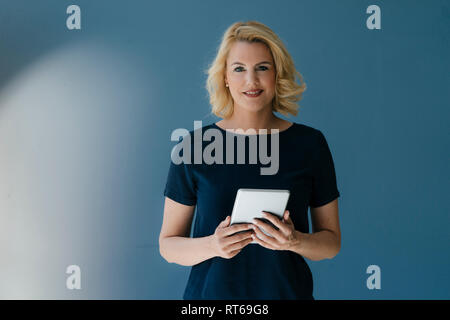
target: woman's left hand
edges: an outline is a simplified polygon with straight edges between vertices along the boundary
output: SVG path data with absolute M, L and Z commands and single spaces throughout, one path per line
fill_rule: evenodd
M 262 213 L 263 217 L 275 225 L 280 230 L 277 230 L 270 225 L 258 219 L 254 219 L 253 224 L 254 224 L 253 228 L 256 234 L 252 236 L 255 242 L 266 248 L 274 250 L 289 250 L 293 245 L 298 243 L 299 233 L 295 229 L 294 225 L 289 215 L 289 211 L 287 209 L 284 213 L 282 220 L 272 214 L 264 212 Z M 260 228 L 264 229 L 270 236 L 266 235 Z

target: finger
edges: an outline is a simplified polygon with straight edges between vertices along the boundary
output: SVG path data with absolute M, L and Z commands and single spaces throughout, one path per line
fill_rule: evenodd
M 280 229 L 283 234 L 285 234 L 289 232 L 289 228 L 277 217 L 272 214 L 271 214 L 264 211 L 262 213 L 263 217 L 270 221 L 271 222 L 277 227 Z
M 287 220 L 286 219 L 286 224 L 289 225 L 293 226 L 294 224 L 291 218 L 289 216 Z
M 251 235 L 254 234 L 254 230 L 249 230 L 251 231 L 248 231 L 240 233 L 230 236 L 225 237 L 223 240 L 224 241 L 223 243 L 227 246 L 234 243 L 245 240 L 251 238 Z
M 290 216 L 290 213 L 287 209 L 285 213 L 285 218 L 283 220 L 286 224 L 291 225 L 293 225 L 293 222 Z
M 236 249 L 238 250 L 235 250 L 231 252 L 230 251 L 230 255 L 229 258 L 233 258 L 235 256 L 240 252 L 241 252 L 241 249 Z
M 276 250 L 277 249 L 273 247 L 273 246 L 266 242 L 258 238 L 259 237 L 255 235 L 253 236 L 252 237 L 253 241 L 254 241 L 258 244 L 264 247 L 272 250 Z
M 284 233 L 288 232 L 289 230 L 283 221 L 273 214 L 272 214 L 269 212 L 262 211 L 262 216 L 268 220 Z M 283 216 L 284 218 L 284 215 Z
M 224 234 L 225 236 L 234 234 L 235 233 L 240 231 L 251 230 L 252 228 L 252 224 L 244 223 L 240 223 L 236 224 L 232 224 L 234 225 L 228 227 L 224 230 Z
M 273 237 L 282 239 L 284 235 L 280 230 L 277 230 L 267 223 L 264 222 L 257 219 L 254 222 L 254 224 L 258 227 L 263 229 Z
M 273 237 L 267 235 L 258 228 L 260 227 L 257 227 L 254 229 L 256 234 L 255 241 L 258 238 L 274 249 L 278 247 L 278 243 L 276 239 Z
M 236 250 L 240 250 L 247 245 L 252 242 L 252 238 L 250 235 L 250 237 L 229 245 L 224 248 L 225 251 L 231 252 Z
M 219 227 L 224 228 L 228 226 L 230 222 L 230 216 L 227 216 L 219 225 Z

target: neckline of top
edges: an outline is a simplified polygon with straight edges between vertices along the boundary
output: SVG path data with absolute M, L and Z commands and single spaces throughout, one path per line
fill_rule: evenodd
M 259 133 L 255 134 L 246 134 L 236 133 L 232 131 L 227 131 L 230 130 L 236 130 L 234 129 L 224 129 L 219 126 L 215 123 L 212 123 L 212 126 L 224 132 L 237 135 L 252 136 L 257 136 L 264 135 Z M 283 134 L 292 130 L 292 128 L 298 123 L 292 122 L 292 124 L 287 128 L 274 134 Z M 268 133 L 267 135 L 272 135 L 272 133 Z M 272 131 L 273 129 L 272 130 L 268 130 L 268 131 Z

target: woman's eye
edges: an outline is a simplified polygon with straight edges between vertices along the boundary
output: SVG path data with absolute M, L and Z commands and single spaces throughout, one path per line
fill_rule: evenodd
M 259 69 L 264 71 L 267 70 L 268 70 L 268 68 L 264 66 L 260 66 Z M 233 70 L 239 72 L 244 68 L 242 67 L 237 67 Z

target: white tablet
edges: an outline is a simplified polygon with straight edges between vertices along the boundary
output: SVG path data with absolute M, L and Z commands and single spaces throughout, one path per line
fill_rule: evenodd
M 287 205 L 290 193 L 290 190 L 270 189 L 239 189 L 236 196 L 231 217 L 230 225 L 238 223 L 253 223 L 253 218 L 260 219 L 269 224 L 276 229 L 279 229 L 276 227 L 262 216 L 262 211 L 266 211 L 276 216 L 280 219 L 282 219 L 284 213 Z M 263 230 L 262 231 L 269 236 L 271 235 Z M 256 243 L 255 241 L 250 243 Z

